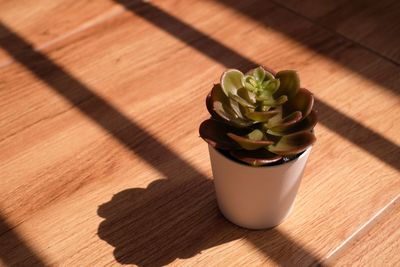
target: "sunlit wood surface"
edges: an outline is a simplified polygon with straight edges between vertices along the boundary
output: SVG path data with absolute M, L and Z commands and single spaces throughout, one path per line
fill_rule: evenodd
M 313 264 L 345 266 L 400 266 L 400 248 L 400 100 L 400 7 L 397 1 L 301 1 L 238 1 L 228 0 L 186 1 L 68 0 L 0 0 L 0 264 L 7 266 L 105 266 L 125 264 L 144 266 L 176 265 L 181 266 L 307 266 Z M 315 93 L 320 122 L 316 129 L 318 141 L 313 149 L 292 214 L 282 225 L 270 230 L 249 232 L 226 221 L 218 211 L 214 195 L 207 145 L 198 137 L 198 124 L 209 116 L 204 105 L 205 96 L 224 69 L 232 67 L 244 70 L 260 63 L 274 69 L 297 69 L 304 85 Z

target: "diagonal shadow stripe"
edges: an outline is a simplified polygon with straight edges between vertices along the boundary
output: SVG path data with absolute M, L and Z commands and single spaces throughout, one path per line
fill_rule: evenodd
M 379 74 L 388 72 L 397 75 L 400 70 L 400 65 L 396 62 L 388 58 L 382 59 L 382 55 L 371 49 L 335 32 L 328 28 L 315 23 L 305 16 L 299 14 L 274 0 L 252 0 L 253 4 L 249 5 L 243 6 L 244 2 L 232 0 L 214 0 L 217 2 L 265 26 L 273 29 L 300 43 L 308 48 L 325 57 L 332 59 L 336 62 L 369 80 L 381 85 L 386 89 L 397 95 L 400 95 L 400 86 L 399 82 L 390 81 Z M 348 54 L 344 56 L 340 54 L 340 50 L 345 49 L 351 50 L 355 48 L 368 52 L 365 54 L 358 54 L 354 53 L 351 58 Z M 367 68 L 371 60 L 377 61 L 378 59 L 389 67 L 383 67 L 378 71 L 375 69 Z M 306 22 L 314 27 L 299 29 L 296 22 Z M 349 6 L 353 3 L 349 1 Z M 314 3 L 317 7 L 318 2 Z M 371 56 L 365 56 L 366 54 Z
M 123 114 L 115 107 L 110 104 L 103 98 L 89 89 L 86 85 L 81 82 L 71 74 L 66 71 L 60 66 L 52 62 L 52 60 L 42 53 L 34 50 L 30 44 L 20 37 L 5 25 L 0 23 L 0 31 L 7 33 L 8 39 L 0 39 L 0 45 L 6 52 L 54 90 L 62 96 L 98 125 L 104 129 L 123 145 L 133 152 L 136 153 L 148 163 L 151 164 L 155 161 L 156 157 L 150 149 L 154 149 L 167 158 L 172 158 L 177 159 L 179 166 L 184 166 L 190 173 L 194 173 L 196 177 L 204 176 L 195 168 L 179 157 L 166 146 L 157 140 L 147 131 Z M 163 165 L 157 165 L 156 169 L 166 176 L 171 176 L 173 169 Z M 150 142 L 151 146 L 147 147 L 147 151 L 142 149 L 143 142 Z M 21 53 L 16 47 L 26 47 L 25 52 Z
M 394 65 L 400 66 L 400 62 L 396 53 L 390 53 L 392 47 L 399 46 L 400 42 L 399 36 L 390 36 L 395 31 L 386 31 L 379 36 L 373 35 L 377 38 L 382 38 L 383 41 L 392 43 L 388 46 L 381 46 L 384 50 L 377 49 L 373 42 L 369 42 L 371 34 L 369 33 L 367 38 L 363 39 L 356 34 L 353 40 L 351 32 L 343 31 L 343 27 L 340 27 L 341 23 L 349 19 L 352 21 L 352 16 L 358 16 L 362 13 L 365 14 L 362 19 L 358 18 L 358 24 L 373 24 L 370 22 L 374 21 L 373 26 L 381 30 L 388 24 L 388 17 L 382 9 L 384 5 L 386 9 L 393 8 L 392 12 L 397 9 L 397 12 L 399 6 L 393 5 L 393 1 L 389 0 L 378 1 L 372 0 L 354 0 L 345 4 L 335 1 L 337 4 L 335 9 L 327 13 L 323 11 L 325 6 L 333 0 L 321 1 L 304 1 L 303 5 L 309 7 L 311 3 L 315 12 L 308 13 L 303 10 L 298 10 L 291 5 L 293 2 L 288 2 L 277 0 L 268 0 L 288 14 L 293 15 L 312 24 L 331 35 L 338 36 L 343 40 L 367 51 L 377 57 L 382 58 Z M 392 25 L 400 23 L 399 16 L 395 21 L 392 14 L 390 17 Z M 357 27 L 352 30 L 359 31 L 362 29 Z M 368 12 L 375 10 L 373 14 Z M 346 28 L 350 26 L 344 23 Z M 309 47 L 314 46 L 310 44 Z
M 0 212 L 0 232 L 5 238 L 0 239 L 0 266 L 2 262 L 6 266 L 15 266 L 15 259 L 18 258 L 19 260 L 20 266 L 36 266 L 41 267 L 47 266 L 39 256 L 37 256 L 33 249 L 28 246 L 20 235 L 16 232 L 13 229 L 6 221 L 2 214 Z M 12 253 L 6 253 L 11 250 L 12 250 Z
M 111 135 L 130 151 L 136 154 L 171 181 L 175 180 L 184 173 L 191 176 L 186 178 L 186 183 L 190 182 L 196 187 L 206 187 L 211 181 L 189 163 L 176 154 L 133 121 L 124 115 L 104 99 L 95 93 L 87 86 L 54 62 L 47 56 L 39 51 L 35 51 L 30 44 L 5 25 L 0 23 L 0 32 L 4 32 L 8 35 L 8 39 L 0 39 L 0 46 L 11 56 L 52 89 L 67 100 L 95 123 Z M 257 232 L 244 230 L 240 231 L 228 229 L 232 235 L 228 240 L 246 237 L 275 262 L 282 263 L 293 261 L 294 254 L 309 264 L 315 264 L 320 262 L 319 258 L 304 248 L 294 240 L 288 237 L 277 229 L 273 229 L 268 232 Z M 123 234 L 117 241 L 130 234 L 126 230 L 116 231 L 114 227 L 110 230 L 99 228 L 99 236 L 112 242 L 114 234 Z M 168 183 L 159 190 L 163 190 L 166 186 L 171 197 L 182 189 L 178 186 Z M 218 219 L 209 220 L 211 227 L 216 221 L 220 225 L 217 232 L 226 231 L 230 226 Z M 195 243 L 204 233 L 197 233 L 194 238 L 186 241 L 183 250 Z M 119 225 L 131 223 L 130 214 L 126 215 L 122 209 L 123 218 L 118 220 Z M 152 200 L 153 205 L 163 205 L 168 204 L 159 199 L 161 193 L 157 191 L 156 200 Z M 184 196 L 189 199 L 185 201 L 190 203 L 190 207 L 196 205 L 188 193 L 182 193 L 179 197 Z M 3 260 L 7 260 L 12 250 L 4 250 L 0 256 Z M 251 62 L 228 49 L 227 55 L 236 55 L 236 59 Z M 115 255 L 116 259 L 121 262 L 133 252 L 128 252 L 121 256 Z M 286 248 L 290 248 L 291 254 L 286 258 L 282 256 L 281 251 Z M 154 164 L 160 156 L 171 164 Z M 168 233 L 169 229 L 157 229 L 162 232 L 161 236 Z M 195 247 L 194 255 L 201 251 L 202 247 Z M 21 53 L 16 47 L 26 47 L 25 52 Z M 202 218 L 190 222 L 202 224 Z M 127 202 L 118 202 L 118 206 L 127 205 Z M 196 229 L 196 225 L 189 225 L 189 230 Z M 17 237 L 12 234 L 10 238 L 16 238 L 12 242 L 18 242 Z M 30 251 L 31 257 L 38 258 L 34 253 Z M 211 210 L 202 208 L 203 212 L 208 212 Z M 182 219 L 192 220 L 190 216 Z M 132 249 L 128 244 L 123 247 Z M 218 49 L 223 49 L 223 45 L 219 45 Z M 2 238 L 7 233 L 2 232 Z M 143 246 L 150 246 L 146 242 Z M 140 218 L 147 217 L 141 214 Z M 165 246 L 169 243 L 161 243 Z M 151 193 L 150 197 L 155 198 Z M 117 196 L 125 193 L 121 192 Z M 152 225 L 147 223 L 147 227 Z M 239 237 L 237 233 L 242 233 Z M 130 208 L 129 204 L 126 209 Z M 221 243 L 220 239 L 217 244 Z M 21 246 L 25 246 L 22 242 Z M 176 207 L 171 207 L 170 210 Z M 146 214 L 146 212 L 139 213 Z
M 245 69 L 249 69 L 258 66 L 257 63 L 245 57 L 211 37 L 194 28 L 190 25 L 169 14 L 163 10 L 150 3 L 146 3 L 141 1 L 113 0 L 115 2 L 120 4 L 125 7 L 125 9 L 144 19 L 148 22 L 161 29 L 182 42 L 204 55 L 228 68 L 236 68 L 239 66 Z
M 263 65 L 246 58 L 235 51 L 221 44 L 217 41 L 171 15 L 150 3 L 144 3 L 130 2 L 119 0 L 114 1 L 123 4 L 125 8 L 178 39 L 195 49 L 199 52 L 220 63 L 226 67 L 239 66 L 244 69 L 249 66 Z M 364 126 L 328 104 L 317 98 L 316 99 L 316 106 L 319 112 L 319 121 L 326 127 L 340 135 L 344 138 L 366 151 L 371 155 L 384 162 L 397 170 L 400 170 L 400 147 L 394 143 L 372 130 Z

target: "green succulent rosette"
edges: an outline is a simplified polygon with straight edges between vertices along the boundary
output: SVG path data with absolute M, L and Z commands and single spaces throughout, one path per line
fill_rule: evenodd
M 311 92 L 306 89 L 300 87 L 300 81 L 296 72 L 292 70 L 286 70 L 275 73 L 267 70 L 260 66 L 244 74 L 240 70 L 230 69 L 224 72 L 219 83 L 214 85 L 206 100 L 206 105 L 211 117 L 200 125 L 200 136 L 214 148 L 226 151 L 234 158 L 249 165 L 258 166 L 279 162 L 283 158 L 288 158 L 296 156 L 312 145 L 315 141 L 313 129 L 317 122 L 316 112 L 313 110 L 314 98 Z

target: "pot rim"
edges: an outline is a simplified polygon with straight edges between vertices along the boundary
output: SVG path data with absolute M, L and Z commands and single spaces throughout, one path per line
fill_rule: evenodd
M 312 148 L 312 146 L 309 147 L 305 150 L 296 158 L 279 164 L 274 165 L 258 166 L 252 166 L 244 163 L 240 163 L 233 160 L 227 157 L 223 154 L 217 149 L 216 149 L 210 145 L 208 145 L 209 147 L 210 148 L 214 150 L 223 157 L 233 163 L 241 166 L 245 168 L 253 168 L 251 169 L 258 168 L 256 169 L 263 168 L 269 168 L 280 167 L 286 164 L 294 163 L 296 161 L 305 156 L 306 152 L 310 151 Z

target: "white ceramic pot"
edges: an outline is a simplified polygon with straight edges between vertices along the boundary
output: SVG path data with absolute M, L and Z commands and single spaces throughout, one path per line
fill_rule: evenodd
M 228 158 L 209 145 L 210 157 L 217 199 L 220 210 L 227 219 L 240 226 L 251 229 L 262 229 L 274 227 L 282 222 L 291 211 L 311 148 L 309 148 L 296 159 L 290 161 L 279 165 L 260 167 L 254 167 L 236 162 Z

